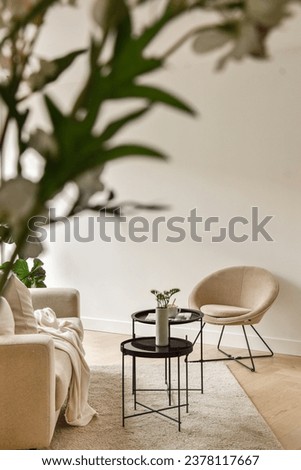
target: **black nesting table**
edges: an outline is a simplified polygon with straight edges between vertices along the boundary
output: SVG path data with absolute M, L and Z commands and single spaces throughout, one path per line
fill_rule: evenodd
M 188 413 L 188 365 L 187 356 L 193 351 L 193 343 L 185 339 L 171 337 L 168 346 L 161 346 L 159 347 L 155 345 L 155 337 L 147 337 L 136 337 L 122 342 L 120 347 L 122 354 L 122 424 L 124 427 L 126 419 L 153 413 L 157 413 L 169 419 L 178 423 L 178 430 L 181 431 L 181 408 L 185 406 Z M 158 409 L 154 409 L 137 400 L 137 392 L 150 391 L 166 391 L 166 389 L 137 389 L 136 382 L 136 358 L 164 359 L 169 361 L 173 358 L 177 359 L 177 389 L 173 389 L 177 391 L 177 404 L 172 406 L 169 399 L 169 405 Z M 125 360 L 125 356 L 131 356 L 133 359 L 133 384 L 134 410 L 136 410 L 138 404 L 147 411 L 139 412 L 125 416 L 125 370 L 124 366 Z M 185 403 L 181 404 L 181 391 L 180 366 L 180 357 L 186 357 L 185 364 Z M 164 411 L 176 408 L 178 413 L 177 419 L 167 415 Z M 171 386 L 169 382 L 167 390 L 170 397 L 171 392 Z
M 169 318 L 169 338 L 171 335 L 171 326 L 180 326 L 186 324 L 195 322 L 199 322 L 200 327 L 192 344 L 194 346 L 200 337 L 200 359 L 196 360 L 188 361 L 191 362 L 196 362 L 200 364 L 201 386 L 200 388 L 190 388 L 189 391 L 201 391 L 202 394 L 204 388 L 203 367 L 203 313 L 199 310 L 187 308 L 179 308 L 179 314 L 174 318 Z M 151 325 L 155 325 L 155 319 L 150 319 L 148 314 L 155 314 L 156 310 L 154 309 L 148 309 L 144 310 L 138 311 L 131 315 L 132 321 L 132 337 L 135 338 L 136 336 L 136 332 L 135 323 L 141 323 Z M 165 378 L 166 384 L 168 378 L 169 384 L 171 379 L 170 374 L 170 363 L 167 357 L 166 359 Z M 190 314 L 190 318 L 186 319 L 180 315 L 186 313 Z M 133 357 L 133 379 L 135 372 L 135 357 Z

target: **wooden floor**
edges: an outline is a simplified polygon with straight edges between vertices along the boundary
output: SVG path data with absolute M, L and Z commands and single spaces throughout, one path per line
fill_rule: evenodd
M 256 364 L 256 373 L 251 372 L 233 361 L 228 361 L 227 364 L 238 381 L 255 405 L 281 443 L 284 449 L 301 450 L 301 357 L 276 355 L 272 358 L 257 359 Z M 89 365 L 107 365 L 120 363 L 120 342 L 128 338 L 122 335 L 98 332 L 86 331 L 84 345 L 86 352 L 86 358 Z M 212 346 L 204 346 L 205 354 L 212 355 L 215 351 Z

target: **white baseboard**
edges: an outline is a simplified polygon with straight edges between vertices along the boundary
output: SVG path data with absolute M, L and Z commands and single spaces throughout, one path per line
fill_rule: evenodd
M 101 331 L 111 333 L 123 334 L 131 336 L 132 332 L 132 325 L 131 321 L 124 321 L 94 318 L 90 317 L 82 317 L 84 328 L 88 330 Z M 291 355 L 301 356 L 301 341 L 279 338 L 265 336 L 264 339 L 275 353 Z M 225 330 L 222 346 L 245 347 L 245 342 L 243 334 L 239 327 L 232 327 L 230 332 L 230 329 Z M 175 326 L 172 334 L 181 337 L 187 335 L 190 340 L 194 339 L 198 331 L 198 323 L 188 324 L 187 327 L 181 326 Z M 209 344 L 216 345 L 219 337 L 220 328 L 212 327 L 207 325 L 204 331 L 204 344 Z M 136 333 L 140 335 L 150 335 L 155 334 L 154 326 L 135 323 Z M 256 350 L 266 351 L 260 340 L 249 329 L 248 336 L 251 347 Z M 176 328 L 177 333 L 173 332 Z

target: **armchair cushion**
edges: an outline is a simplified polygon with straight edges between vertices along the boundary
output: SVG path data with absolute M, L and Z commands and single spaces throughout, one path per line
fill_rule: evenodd
M 7 301 L 4 297 L 0 297 L 0 335 L 12 335 L 14 334 L 15 326 L 13 314 L 11 309 L 10 306 Z
M 202 313 L 209 316 L 220 318 L 234 317 L 249 313 L 252 310 L 245 308 L 239 307 L 226 305 L 214 304 L 206 304 L 208 305 L 203 305 L 201 308 Z
M 34 311 L 32 303 L 31 295 L 29 290 L 13 273 L 9 279 L 4 291 L 3 295 L 8 302 L 11 308 L 14 317 L 15 327 L 15 334 L 30 334 L 37 333 L 37 325 L 36 320 L 34 316 Z

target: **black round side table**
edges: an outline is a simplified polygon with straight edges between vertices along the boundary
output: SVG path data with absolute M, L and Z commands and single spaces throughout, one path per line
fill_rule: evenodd
M 159 347 L 155 345 L 155 337 L 139 337 L 124 341 L 120 345 L 122 356 L 122 424 L 124 427 L 126 419 L 153 413 L 157 413 L 169 419 L 178 423 L 178 430 L 181 431 L 181 408 L 185 406 L 188 413 L 188 364 L 187 357 L 193 350 L 193 344 L 189 341 L 185 339 L 171 337 L 168 346 Z M 125 360 L 125 356 L 131 356 L 134 358 L 168 359 L 177 358 L 177 388 L 175 389 L 177 393 L 177 404 L 168 406 L 158 409 L 153 409 L 137 400 L 137 392 L 150 391 L 166 391 L 166 389 L 137 389 L 136 382 L 136 359 L 133 363 L 133 386 L 134 410 L 136 410 L 138 405 L 147 410 L 125 416 L 125 370 L 124 366 Z M 186 402 L 182 404 L 181 403 L 180 357 L 186 356 L 185 367 L 185 388 Z M 178 416 L 176 419 L 164 413 L 164 411 L 177 408 Z M 169 382 L 168 387 L 168 392 L 171 393 L 171 386 Z
M 192 309 L 186 308 L 180 308 L 179 314 L 174 318 L 169 318 L 169 326 L 176 325 L 181 325 L 190 323 L 198 321 L 202 324 L 203 313 L 199 310 Z M 135 322 L 147 324 L 155 324 L 155 320 L 150 318 L 149 319 L 149 314 L 155 314 L 156 310 L 154 309 L 148 309 L 144 310 L 138 311 L 131 315 L 132 321 L 132 334 L 135 338 Z M 185 317 L 181 315 L 186 313 L 190 314 L 189 318 L 185 319 Z M 194 341 L 194 345 L 201 333 L 199 332 L 195 340 Z M 200 325 L 200 331 L 201 329 L 201 325 Z
M 171 336 L 170 331 L 172 326 L 179 326 L 195 322 L 199 322 L 200 327 L 193 341 L 193 347 L 200 336 L 200 359 L 188 361 L 195 363 L 200 363 L 201 383 L 201 387 L 192 389 L 189 390 L 199 391 L 203 394 L 204 388 L 203 355 L 203 318 L 204 314 L 199 310 L 187 308 L 179 308 L 179 314 L 174 318 L 169 318 L 169 337 Z M 155 325 L 155 320 L 154 316 L 156 311 L 155 309 L 148 309 L 144 310 L 138 311 L 131 315 L 132 321 L 132 337 L 135 338 L 136 336 L 136 332 L 135 323 L 141 323 L 151 325 Z M 167 373 L 169 382 L 171 378 L 170 375 L 170 367 L 168 362 L 168 367 L 166 363 L 166 381 L 167 379 Z M 183 314 L 187 313 L 190 314 L 190 318 L 185 318 Z M 134 376 L 134 369 L 135 359 L 133 356 L 133 378 Z

